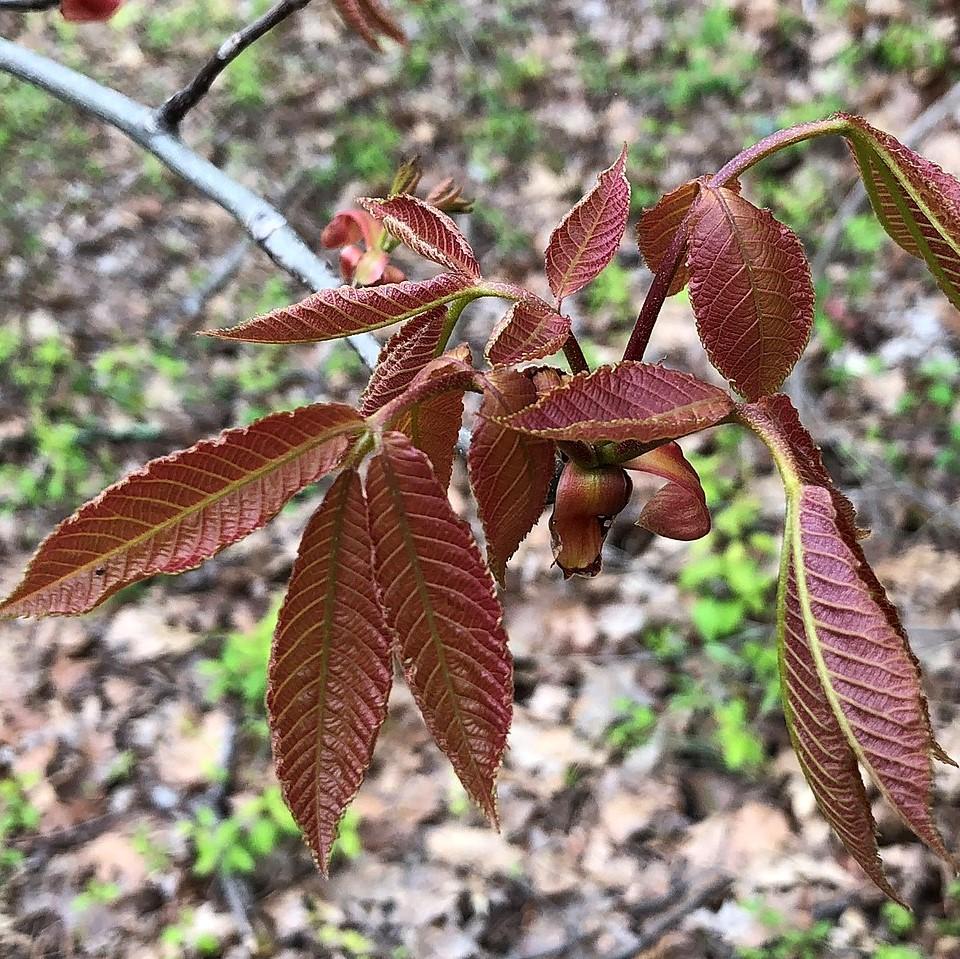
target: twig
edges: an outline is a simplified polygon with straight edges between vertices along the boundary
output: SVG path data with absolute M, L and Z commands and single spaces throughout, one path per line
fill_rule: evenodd
M 258 19 L 241 30 L 236 32 L 223 42 L 216 52 L 206 63 L 189 84 L 169 98 L 158 110 L 156 115 L 157 125 L 174 133 L 188 112 L 196 106 L 209 90 L 216 79 L 230 63 L 252 44 L 289 17 L 307 5 L 311 0 L 281 0 Z
M 720 875 L 704 882 L 673 908 L 665 912 L 655 921 L 650 923 L 648 929 L 629 947 L 606 958 L 608 959 L 631 959 L 650 949 L 692 912 L 714 900 L 724 897 L 729 891 L 733 883 L 732 876 Z
M 60 0 L 0 0 L 0 13 L 7 12 L 20 12 L 43 11 L 53 9 L 59 6 Z
M 0 37 L 0 70 L 43 89 L 62 101 L 76 107 L 116 128 L 163 163 L 173 172 L 232 215 L 267 255 L 282 269 L 312 291 L 339 286 L 340 282 L 326 263 L 312 252 L 279 211 L 259 196 L 227 176 L 215 166 L 192 151 L 174 136 L 158 127 L 154 113 L 149 108 L 54 61 Z M 371 334 L 358 334 L 347 340 L 371 369 L 379 354 L 379 344 Z

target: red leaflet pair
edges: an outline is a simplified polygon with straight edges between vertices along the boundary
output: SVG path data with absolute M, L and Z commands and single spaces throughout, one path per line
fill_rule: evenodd
M 506 743 L 512 703 L 511 663 L 495 589 L 512 554 L 541 515 L 559 469 L 551 526 L 557 560 L 566 575 L 598 573 L 602 543 L 612 518 L 630 504 L 629 470 L 642 470 L 667 481 L 638 514 L 638 522 L 657 534 L 687 539 L 705 535 L 711 524 L 699 479 L 674 440 L 726 421 L 744 424 L 768 444 L 784 482 L 787 506 L 777 617 L 784 705 L 794 747 L 821 808 L 851 855 L 886 893 L 895 896 L 882 870 L 860 766 L 912 830 L 939 854 L 949 858 L 931 817 L 932 758 L 948 761 L 934 741 L 917 665 L 895 611 L 863 556 L 851 506 L 829 479 L 814 443 L 779 388 L 805 347 L 813 324 L 813 291 L 807 261 L 795 234 L 740 195 L 737 178 L 761 158 L 803 139 L 832 134 L 847 138 L 882 225 L 906 251 L 923 259 L 952 303 L 960 306 L 960 183 L 859 118 L 842 115 L 777 133 L 736 157 L 715 176 L 698 178 L 667 195 L 641 218 L 637 241 L 655 276 L 621 363 L 589 370 L 562 305 L 613 260 L 625 231 L 630 204 L 624 152 L 557 227 L 545 253 L 552 304 L 515 285 L 486 279 L 467 240 L 447 213 L 411 194 L 414 184 L 334 221 L 327 239 L 337 247 L 366 241 L 350 268 L 355 285 L 327 291 L 215 335 L 235 342 L 312 343 L 404 323 L 386 345 L 358 408 L 322 403 L 272 416 L 152 463 L 109 489 L 60 526 L 39 548 L 22 582 L 0 608 L 10 616 L 85 612 L 126 585 L 151 575 L 189 569 L 268 521 L 295 493 L 334 470 L 342 471 L 307 527 L 281 613 L 270 670 L 269 713 L 279 780 L 322 869 L 339 819 L 362 780 L 383 720 L 396 656 L 429 727 L 476 803 L 495 820 L 494 780 Z M 746 402 L 688 374 L 640 361 L 664 298 L 686 286 L 709 359 Z M 486 539 L 486 560 L 446 497 L 467 390 L 482 394 L 466 460 Z M 498 297 L 511 305 L 485 347 L 490 369 L 475 369 L 468 346 L 447 347 L 463 312 L 478 297 Z M 386 236 L 439 265 L 443 271 L 426 280 L 387 282 L 387 260 L 366 254 L 387 250 Z M 562 349 L 572 373 L 540 363 Z

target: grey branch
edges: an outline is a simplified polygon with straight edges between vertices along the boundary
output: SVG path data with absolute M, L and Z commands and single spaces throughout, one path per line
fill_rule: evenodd
M 160 127 L 174 132 L 187 113 L 196 106 L 209 90 L 216 78 L 247 48 L 293 14 L 307 5 L 311 0 L 281 0 L 262 16 L 224 41 L 213 56 L 207 61 L 191 82 L 167 100 L 157 111 L 157 121 Z
M 53 9 L 59 6 L 60 0 L 0 0 L 0 13 L 8 12 L 20 12 L 43 11 Z
M 174 173 L 233 216 L 259 246 L 283 270 L 312 291 L 339 286 L 340 281 L 325 262 L 313 253 L 280 212 L 259 196 L 227 176 L 223 172 L 188 148 L 175 136 L 159 127 L 153 110 L 58 63 L 0 37 L 0 70 L 43 89 L 57 98 L 113 126 L 158 159 Z M 379 353 L 379 344 L 371 334 L 358 334 L 347 340 L 369 367 L 375 365 Z

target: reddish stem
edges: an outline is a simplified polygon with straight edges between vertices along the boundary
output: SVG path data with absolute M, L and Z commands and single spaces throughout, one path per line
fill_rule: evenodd
M 670 245 L 647 293 L 623 356 L 625 360 L 642 360 L 653 329 L 674 277 L 680 266 L 686 247 L 689 230 L 690 212 L 688 211 L 673 237 Z
M 573 374 L 589 371 L 589 366 L 577 339 L 571 331 L 562 348 L 571 370 Z

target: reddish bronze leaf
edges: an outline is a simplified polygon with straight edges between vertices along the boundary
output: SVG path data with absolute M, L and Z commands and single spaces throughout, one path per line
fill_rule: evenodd
M 656 475 L 669 481 L 647 502 L 636 524 L 657 535 L 684 541 L 695 540 L 708 534 L 712 525 L 704 492 L 698 474 L 686 459 L 678 444 L 671 442 L 658 447 L 632 460 L 622 464 L 624 468 Z
M 908 253 L 923 260 L 945 294 L 954 306 L 960 309 L 960 182 L 937 165 L 911 150 L 890 135 L 873 127 L 861 117 L 841 115 L 854 127 L 847 137 L 875 212 L 887 232 Z
M 405 35 L 402 29 L 378 0 L 334 0 L 335 5 L 346 25 L 356 33 L 374 50 L 380 50 L 379 36 L 387 36 L 401 43 L 405 41 Z
M 543 512 L 554 472 L 555 451 L 553 443 L 508 429 L 490 417 L 506 417 L 534 403 L 537 398 L 536 387 L 530 378 L 514 370 L 502 369 L 487 374 L 482 402 L 473 431 L 468 456 L 470 480 L 486 538 L 488 564 L 496 579 L 503 586 L 507 562 Z
M 347 470 L 336 480 L 306 528 L 279 618 L 270 661 L 267 709 L 277 773 L 285 798 L 310 847 L 321 872 L 325 873 L 340 818 L 359 788 L 371 760 L 377 736 L 385 717 L 392 678 L 392 639 L 379 604 L 373 569 L 373 554 L 362 487 L 356 470 Z
M 111 18 L 122 5 L 123 0 L 61 0 L 60 9 L 65 20 L 76 22 L 86 22 L 105 21 Z
M 664 256 L 676 232 L 699 194 L 701 184 L 696 180 L 691 180 L 661 197 L 655 206 L 644 211 L 637 225 L 637 240 L 640 251 L 650 271 L 655 274 L 660 270 Z M 666 295 L 671 296 L 683 289 L 689 280 L 689 275 L 685 265 L 681 265 L 676 272 Z
M 378 579 L 389 623 L 396 633 L 405 674 L 426 722 L 439 746 L 449 757 L 466 790 L 490 818 L 496 822 L 494 780 L 502 758 L 512 713 L 512 664 L 491 577 L 467 526 L 453 511 L 424 454 L 403 435 L 392 431 L 383 436 L 381 448 L 371 461 L 366 481 Z
M 545 254 L 546 275 L 551 289 L 558 300 L 578 291 L 592 281 L 611 261 L 616 254 L 625 229 L 629 212 L 630 186 L 626 176 L 626 146 L 617 160 L 611 167 L 598 174 L 598 184 L 569 211 L 551 235 Z
M 539 299 L 528 298 L 515 302 L 504 318 L 493 331 L 485 351 L 490 362 L 495 365 L 517 364 L 547 357 L 561 349 L 572 331 L 570 318 L 559 313 Z
M 373 216 L 381 221 L 388 232 L 420 255 L 451 270 L 476 280 L 481 276 L 480 266 L 473 251 L 452 218 L 413 195 L 399 194 L 386 199 L 361 198 L 357 201 Z
M 503 420 L 505 425 L 528 434 L 557 440 L 593 442 L 633 440 L 644 444 L 673 439 L 715 425 L 729 415 L 734 407 L 732 399 L 722 390 L 685 373 L 637 361 L 625 361 L 613 367 L 601 367 L 592 373 L 583 373 L 569 378 L 530 407 Z
M 385 327 L 437 308 L 461 296 L 472 287 L 472 281 L 463 275 L 444 273 L 424 281 L 408 281 L 364 288 L 344 287 L 319 291 L 300 302 L 257 317 L 236 327 L 219 330 L 207 331 L 205 335 L 226 339 L 265 343 L 295 343 L 331 340 Z
M 435 357 L 446 317 L 446 309 L 441 307 L 409 320 L 384 346 L 370 380 L 361 398 L 360 413 L 367 417 L 404 392 L 418 373 Z
M 193 567 L 267 523 L 290 497 L 337 466 L 348 447 L 350 437 L 366 425 L 352 408 L 337 404 L 318 404 L 293 411 L 273 414 L 243 428 L 225 431 L 217 438 L 153 461 L 103 492 L 58 527 L 39 547 L 21 583 L 0 606 L 1 615 L 15 616 L 80 613 L 89 610 L 126 585 L 159 573 L 180 573 Z
M 713 364 L 744 395 L 753 400 L 778 389 L 804 350 L 813 325 L 814 293 L 809 266 L 798 237 L 764 210 L 760 210 L 729 189 L 703 188 L 694 211 L 687 260 L 690 273 L 690 294 L 699 334 Z
M 884 891 L 892 894 L 879 864 L 870 811 L 856 772 L 857 761 L 910 828 L 938 854 L 953 863 L 931 816 L 932 758 L 950 762 L 933 738 L 918 665 L 896 612 L 863 555 L 852 505 L 833 485 L 817 449 L 786 396 L 773 396 L 741 409 L 740 418 L 763 437 L 774 455 L 787 489 L 787 516 L 784 540 L 784 570 L 778 604 L 778 630 L 781 653 L 781 673 L 792 736 L 807 778 L 819 803 L 849 851 Z

